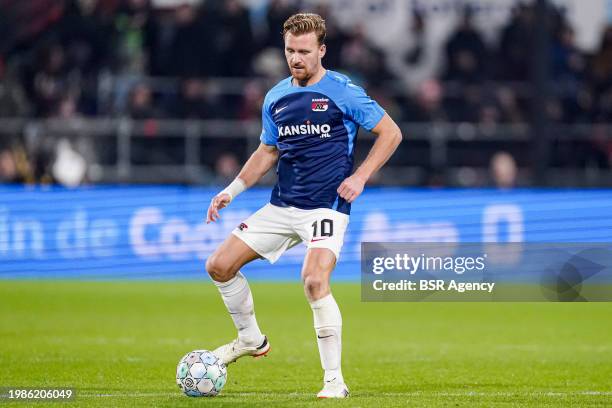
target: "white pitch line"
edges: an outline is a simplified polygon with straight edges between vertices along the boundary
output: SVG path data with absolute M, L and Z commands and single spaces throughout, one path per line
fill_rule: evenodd
M 612 391 L 577 391 L 561 392 L 557 391 L 543 392 L 483 392 L 477 391 L 455 392 L 435 392 L 414 391 L 410 392 L 390 392 L 361 394 L 353 394 L 358 397 L 369 397 L 373 396 L 378 397 L 382 396 L 391 397 L 429 396 L 438 397 L 471 397 L 475 396 L 490 397 L 498 396 L 503 397 L 522 397 L 526 396 L 537 397 L 556 397 L 581 396 L 612 396 Z M 127 397 L 131 398 L 154 397 L 180 396 L 180 392 L 164 393 L 124 393 L 87 394 L 77 393 L 76 398 L 82 397 L 88 398 Z M 284 396 L 291 397 L 302 396 L 306 397 L 314 395 L 313 393 L 296 393 L 298 392 L 286 393 L 254 392 L 237 392 L 239 393 L 224 394 L 228 397 L 249 397 L 253 396 L 266 397 L 280 397 Z
M 88 394 L 80 393 L 76 392 L 76 398 L 103 398 L 112 397 L 110 398 L 119 397 L 128 397 L 132 398 L 132 397 L 136 398 L 147 397 L 157 397 L 174 396 L 178 393 L 119 393 L 121 394 L 116 393 L 110 394 L 112 393 L 98 394 Z
M 477 391 L 455 392 L 431 392 L 416 391 L 412 392 L 388 392 L 377 394 L 372 394 L 370 395 L 401 396 L 405 395 L 408 396 L 447 396 L 451 397 L 460 396 L 502 396 L 506 397 L 513 396 L 544 396 L 559 397 L 584 395 L 605 396 L 612 396 L 612 391 L 578 391 L 560 392 L 556 391 L 542 392 L 485 392 Z

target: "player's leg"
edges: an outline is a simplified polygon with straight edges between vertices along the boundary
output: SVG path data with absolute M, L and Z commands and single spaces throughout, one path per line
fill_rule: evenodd
M 269 352 L 269 344 L 258 326 L 255 315 L 253 297 L 245 276 L 240 272 L 240 268 L 261 256 L 235 235 L 230 235 L 207 260 L 206 269 L 220 293 L 224 303 L 231 317 L 238 332 L 238 338 L 224 346 L 219 347 L 215 352 L 224 362 L 228 364 L 245 355 L 261 356 Z
M 245 277 L 238 270 L 247 263 L 258 258 L 265 258 L 274 263 L 284 251 L 300 242 L 300 238 L 291 229 L 287 209 L 278 207 L 268 204 L 241 223 L 207 261 L 207 270 L 217 285 L 238 331 L 238 338 L 233 341 L 214 350 L 215 354 L 228 364 L 245 355 L 259 356 L 264 355 L 271 349 L 267 339 L 260 331 L 255 318 L 252 294 Z
M 341 340 L 342 330 L 342 317 L 338 306 L 330 290 L 330 277 L 336 263 L 336 255 L 328 248 L 310 248 L 306 255 L 302 271 L 305 293 L 313 312 L 314 327 L 316 333 L 322 368 L 324 369 L 324 387 L 318 395 L 319 398 L 343 398 L 348 396 L 348 389 L 345 385 L 341 369 L 341 354 L 342 344 Z
M 207 260 L 206 269 L 218 289 L 238 331 L 238 337 L 245 343 L 254 343 L 261 344 L 263 337 L 256 322 L 252 295 L 247 280 L 240 272 L 240 268 L 246 264 L 260 257 L 257 253 L 241 240 L 234 235 L 230 235 Z
M 343 398 L 348 396 L 348 389 L 345 385 L 341 370 L 342 318 L 340 311 L 330 289 L 330 277 L 340 253 L 349 219 L 347 215 L 331 209 L 302 210 L 295 225 L 302 240 L 308 244 L 308 250 L 302 271 L 305 293 L 313 311 L 313 319 L 322 366 L 324 370 L 324 388 L 317 396 L 324 398 Z

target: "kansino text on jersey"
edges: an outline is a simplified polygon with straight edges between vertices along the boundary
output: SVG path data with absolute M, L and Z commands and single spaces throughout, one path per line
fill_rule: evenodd
M 372 286 L 375 291 L 453 291 L 461 293 L 468 292 L 486 292 L 490 293 L 494 290 L 495 283 L 491 282 L 458 282 L 454 280 L 447 281 L 441 280 L 403 280 L 392 282 L 386 282 L 380 279 L 372 282 Z
M 328 134 L 331 130 L 331 125 L 324 123 L 326 124 L 309 124 L 293 125 L 279 126 L 278 130 L 280 137 L 284 136 L 299 135 L 324 135 Z

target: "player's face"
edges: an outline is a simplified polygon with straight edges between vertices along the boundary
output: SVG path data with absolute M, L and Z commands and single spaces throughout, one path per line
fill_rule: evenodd
M 285 56 L 292 76 L 299 82 L 306 82 L 321 70 L 321 60 L 325 53 L 325 45 L 319 45 L 315 32 L 298 35 L 294 35 L 290 32 L 285 35 Z

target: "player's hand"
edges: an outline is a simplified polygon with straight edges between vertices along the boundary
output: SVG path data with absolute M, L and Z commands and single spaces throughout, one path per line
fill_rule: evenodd
M 365 184 L 365 180 L 354 174 L 353 174 L 342 182 L 337 191 L 340 197 L 344 199 L 349 203 L 352 203 L 363 191 Z
M 229 194 L 225 193 L 221 193 L 212 198 L 207 212 L 207 216 L 206 223 L 215 222 L 220 218 L 219 211 L 224 208 L 230 203 L 231 199 Z

